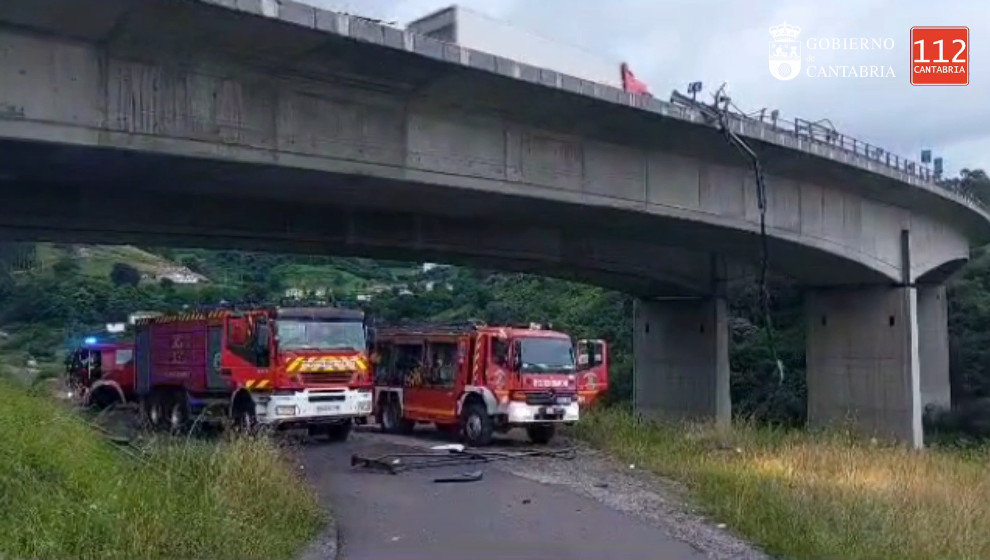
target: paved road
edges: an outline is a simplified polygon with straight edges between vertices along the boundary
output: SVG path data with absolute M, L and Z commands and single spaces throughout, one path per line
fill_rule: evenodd
M 340 532 L 340 558 L 345 560 L 418 559 L 431 560 L 510 559 L 599 560 L 603 558 L 640 559 L 701 559 L 707 556 L 642 521 L 559 486 L 547 485 L 522 478 L 490 465 L 482 466 L 484 479 L 475 483 L 439 484 L 431 482 L 436 476 L 460 474 L 474 467 L 452 467 L 391 475 L 350 468 L 350 454 L 414 450 L 372 433 L 354 433 L 348 442 L 339 444 L 309 443 L 302 454 L 305 470 L 321 496 L 334 509 Z

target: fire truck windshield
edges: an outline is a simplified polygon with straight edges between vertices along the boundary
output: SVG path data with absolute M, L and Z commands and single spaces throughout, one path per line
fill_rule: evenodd
M 520 351 L 521 355 L 520 372 L 525 373 L 557 373 L 575 371 L 575 360 L 573 348 L 570 341 L 566 339 L 536 337 L 520 338 Z
M 361 321 L 323 321 L 277 320 L 278 345 L 280 349 L 289 350 L 350 350 L 359 351 L 365 349 L 365 331 Z

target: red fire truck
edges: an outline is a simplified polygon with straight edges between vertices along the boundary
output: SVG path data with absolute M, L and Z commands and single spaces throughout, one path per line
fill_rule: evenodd
M 67 384 L 74 397 L 87 406 L 103 409 L 112 405 L 130 402 L 135 398 L 135 381 L 133 351 L 133 343 L 129 341 L 107 341 L 99 342 L 94 338 L 88 338 L 82 345 L 68 355 L 66 359 L 66 368 Z
M 477 322 L 455 325 L 431 325 L 384 327 L 374 331 L 376 417 L 383 430 L 389 432 L 409 432 L 417 422 L 433 423 L 442 430 L 461 434 L 466 443 L 479 446 L 489 444 L 494 432 L 505 432 L 514 427 L 525 427 L 532 442 L 547 443 L 553 436 L 557 425 L 577 422 L 579 418 L 573 345 L 568 335 L 540 328 L 491 327 Z
M 366 331 L 363 311 L 330 307 L 280 307 L 188 313 L 138 320 L 135 339 L 136 385 L 147 419 L 155 427 L 178 430 L 203 411 L 205 420 L 230 417 L 237 426 L 249 429 L 258 424 L 282 427 L 303 427 L 332 439 L 345 439 L 350 431 L 352 419 L 372 413 L 372 387 L 366 350 Z
M 577 345 L 577 387 L 579 404 L 584 407 L 592 406 L 608 389 L 609 351 L 607 343 L 603 340 L 578 340 Z

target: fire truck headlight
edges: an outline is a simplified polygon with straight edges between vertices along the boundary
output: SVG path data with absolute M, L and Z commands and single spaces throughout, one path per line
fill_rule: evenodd
M 275 414 L 278 416 L 296 416 L 296 408 L 293 404 L 289 406 L 275 406 Z

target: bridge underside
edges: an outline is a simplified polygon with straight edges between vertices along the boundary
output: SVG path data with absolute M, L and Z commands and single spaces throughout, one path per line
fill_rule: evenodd
M 101 148 L 88 148 L 24 142 L 0 142 L 0 197 L 0 233 L 8 237 L 106 242 L 134 242 L 364 256 L 454 263 L 544 274 L 596 284 L 644 297 L 706 295 L 711 292 L 713 254 L 726 261 L 727 281 L 751 277 L 759 256 L 753 233 L 630 211 L 512 195 L 277 166 L 229 162 Z M 885 276 L 859 263 L 781 239 L 770 239 L 774 270 L 804 284 L 825 285 L 886 283 Z

